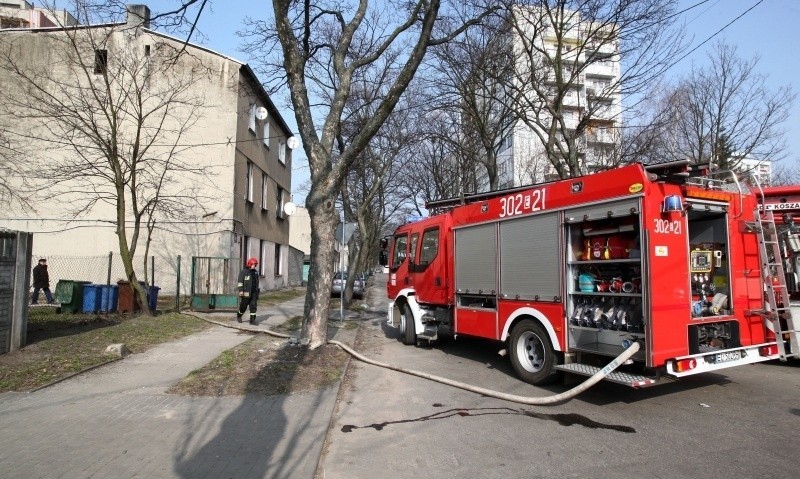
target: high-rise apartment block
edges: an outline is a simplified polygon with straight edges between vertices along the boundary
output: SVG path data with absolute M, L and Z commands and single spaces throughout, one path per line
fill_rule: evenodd
M 551 135 L 566 149 L 566 138 L 572 138 L 581 175 L 615 165 L 621 119 L 621 103 L 619 91 L 620 69 L 619 42 L 613 25 L 599 25 L 588 20 L 583 20 L 578 12 L 563 12 L 559 20 L 529 7 L 519 7 L 511 34 L 516 60 L 515 90 L 525 92 L 528 122 L 518 119 L 505 139 L 498 160 L 501 188 L 534 183 L 554 178 L 556 173 L 551 160 L 564 161 L 563 149 L 553 148 L 549 156 L 545 145 Z M 556 121 L 553 128 L 549 128 L 555 115 L 563 118 L 563 123 Z

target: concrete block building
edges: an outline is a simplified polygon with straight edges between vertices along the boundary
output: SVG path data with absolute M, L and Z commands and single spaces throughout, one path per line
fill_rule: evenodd
M 137 276 L 145 256 L 154 258 L 152 275 L 165 293 L 176 289 L 177 256 L 183 257 L 182 290 L 188 291 L 191 256 L 229 258 L 227 276 L 237 273 L 246 257 L 258 257 L 262 290 L 278 288 L 288 285 L 289 223 L 283 207 L 291 195 L 292 150 L 298 141 L 249 65 L 209 49 L 150 29 L 150 9 L 143 5 L 129 5 L 126 22 L 82 25 L 53 22 L 55 26 L 10 18 L 33 18 L 28 2 L 20 2 L 15 16 L 12 3 L 2 2 L 3 27 L 0 31 L 0 44 L 8 54 L 0 60 L 0 82 L 6 91 L 0 95 L 0 126 L 16 151 L 24 151 L 28 176 L 10 180 L 39 191 L 28 209 L 6 204 L 0 210 L 0 227 L 34 233 L 33 256 L 92 256 L 119 252 L 121 240 L 116 219 L 118 208 L 131 208 L 132 198 L 125 205 L 115 200 L 114 185 L 101 180 L 114 169 L 102 164 L 108 156 L 94 150 L 105 141 L 91 135 L 106 135 L 126 171 L 125 181 L 143 181 L 140 209 L 146 214 L 135 254 Z M 96 123 L 93 131 L 78 131 L 58 115 L 72 115 Z M 45 178 L 37 175 L 35 165 L 83 168 L 70 177 L 49 169 Z M 81 111 L 75 98 L 88 92 L 107 92 L 98 101 L 85 100 L 85 111 Z M 111 122 L 97 119 L 111 101 L 122 105 Z M 163 115 L 157 125 L 142 116 L 136 104 Z M 81 134 L 87 138 L 85 150 L 73 146 Z M 52 101 L 35 103 L 30 95 L 46 95 Z M 138 170 L 124 162 L 136 157 Z M 142 137 L 148 150 L 142 153 Z

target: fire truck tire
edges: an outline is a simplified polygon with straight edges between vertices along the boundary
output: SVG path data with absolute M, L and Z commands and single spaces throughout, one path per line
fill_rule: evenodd
M 511 362 L 514 369 L 521 379 L 531 384 L 541 385 L 552 383 L 558 379 L 558 372 L 555 368 L 557 361 L 557 355 L 544 328 L 533 320 L 525 319 L 516 324 L 512 331 L 508 348 Z
M 417 341 L 417 337 L 414 325 L 413 315 L 410 306 L 407 304 L 403 304 L 401 308 L 400 331 L 403 344 L 408 345 L 416 345 Z

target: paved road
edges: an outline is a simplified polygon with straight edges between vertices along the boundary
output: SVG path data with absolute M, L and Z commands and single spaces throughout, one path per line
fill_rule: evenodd
M 314 478 L 377 478 L 550 477 L 599 478 L 695 478 L 700 477 L 797 478 L 800 419 L 800 364 L 760 364 L 684 380 L 670 385 L 639 391 L 603 382 L 571 402 L 553 407 L 529 407 L 490 398 L 354 361 L 337 402 L 336 388 L 289 396 L 237 398 L 190 398 L 163 394 L 168 386 L 250 336 L 219 327 L 161 347 L 31 394 L 0 393 L 0 478 L 133 478 Z M 538 388 L 517 381 L 495 344 L 463 338 L 434 348 L 402 346 L 383 319 L 384 293 L 378 288 L 368 292 L 373 318 L 362 325 L 360 350 L 375 359 L 514 394 L 544 396 L 565 390 L 563 386 Z M 261 313 L 261 325 L 273 325 L 302 308 L 302 300 Z
M 638 391 L 604 382 L 572 401 L 555 407 L 531 407 L 484 397 L 429 381 L 357 362 L 351 384 L 346 384 L 342 402 L 338 403 L 329 437 L 330 446 L 320 468 L 326 479 L 387 477 L 488 478 L 696 478 L 701 477 L 800 478 L 800 436 L 800 362 L 745 366 L 718 374 L 690 377 L 676 383 Z M 364 328 L 364 352 L 378 360 L 514 394 L 544 396 L 566 390 L 564 386 L 540 388 L 520 383 L 514 376 L 506 359 L 497 355 L 498 347 L 490 342 L 462 339 L 435 348 L 403 346 L 382 319 L 375 319 Z
M 206 364 L 224 351 L 248 339 L 250 335 L 222 327 L 216 328 L 155 348 L 33 393 L 0 393 L 0 437 L 4 438 L 0 453 L 0 477 L 5 478 L 218 478 L 313 478 L 338 388 L 288 396 L 212 398 L 196 398 L 168 395 L 164 391 L 191 371 Z M 267 308 L 258 318 L 262 325 L 279 323 L 303 308 L 301 298 L 274 308 Z M 217 314 L 216 318 L 230 320 L 233 314 Z

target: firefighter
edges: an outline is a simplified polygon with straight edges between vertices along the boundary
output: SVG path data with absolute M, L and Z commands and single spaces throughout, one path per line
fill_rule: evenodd
M 240 299 L 240 303 L 237 312 L 237 322 L 242 323 L 242 316 L 249 305 L 250 316 L 249 323 L 255 326 L 256 322 L 256 313 L 259 294 L 258 272 L 257 269 L 259 262 L 255 257 L 251 257 L 247 261 L 245 266 L 239 275 L 237 287 Z

